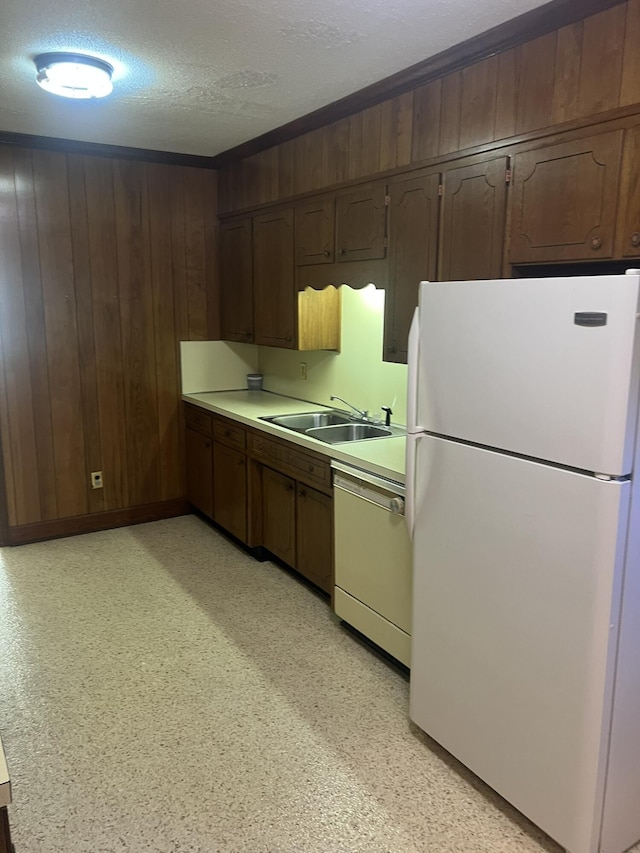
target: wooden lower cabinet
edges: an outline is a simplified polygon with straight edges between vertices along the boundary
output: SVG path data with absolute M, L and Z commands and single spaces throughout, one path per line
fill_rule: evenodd
M 265 548 L 289 565 L 295 567 L 296 561 L 296 523 L 295 500 L 295 480 L 268 467 L 262 467 L 262 543 Z
M 3 806 L 0 810 L 0 853 L 12 853 L 13 849 L 11 841 L 9 824 L 7 812 L 7 808 Z M 2 749 L 1 744 L 0 749 Z
M 241 452 L 216 441 L 213 450 L 213 492 L 214 520 L 230 533 L 245 543 L 247 541 L 247 464 L 246 455 Z
M 195 406 L 187 405 L 185 412 L 186 428 L 187 496 L 191 504 L 239 540 L 253 548 L 262 547 L 297 571 L 322 590 L 330 594 L 333 586 L 333 504 L 330 462 L 327 456 L 301 448 L 289 441 L 269 436 L 260 431 L 247 429 L 230 419 L 211 414 Z
M 332 498 L 308 486 L 298 484 L 296 491 L 296 567 L 298 571 L 326 592 L 330 593 L 332 585 L 333 547 L 333 502 Z
M 213 461 L 212 438 L 188 426 L 186 432 L 186 466 L 187 496 L 190 503 L 210 518 L 213 518 L 213 488 L 212 467 Z

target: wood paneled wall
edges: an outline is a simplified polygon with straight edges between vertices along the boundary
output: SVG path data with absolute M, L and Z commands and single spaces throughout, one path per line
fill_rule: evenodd
M 233 164 L 219 172 L 220 212 L 227 212 L 248 208 L 348 181 L 366 178 L 399 167 L 407 167 L 482 145 L 604 113 L 615 108 L 640 103 L 640 0 L 629 0 L 610 9 L 469 66 L 374 107 Z
M 5 475 L 9 528 L 182 499 L 185 494 L 180 411 L 179 340 L 219 338 L 215 263 L 216 173 L 205 170 L 0 146 L 0 427 Z M 91 490 L 89 472 L 103 470 L 104 489 Z

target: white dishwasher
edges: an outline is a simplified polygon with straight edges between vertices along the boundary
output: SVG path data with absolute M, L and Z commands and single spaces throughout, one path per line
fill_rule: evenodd
M 405 665 L 410 666 L 412 582 L 411 546 L 404 516 L 404 485 L 334 462 L 334 478 L 335 571 L 334 610 L 339 617 Z

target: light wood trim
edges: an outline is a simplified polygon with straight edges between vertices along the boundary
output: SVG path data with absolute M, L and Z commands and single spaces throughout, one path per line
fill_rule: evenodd
M 308 287 L 303 291 L 298 291 L 298 351 L 320 350 L 340 351 L 341 311 L 341 294 L 335 286 L 330 285 L 321 290 L 316 290 Z

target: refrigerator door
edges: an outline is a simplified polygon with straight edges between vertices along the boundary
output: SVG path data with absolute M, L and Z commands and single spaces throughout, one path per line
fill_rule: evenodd
M 640 348 L 637 341 L 639 275 L 621 275 L 466 282 L 421 283 L 420 314 L 419 381 L 417 423 L 428 431 L 577 468 L 614 475 L 630 473 L 640 382 Z
M 410 716 L 421 728 L 572 853 L 595 852 L 602 812 L 607 734 L 611 715 L 612 677 L 619 617 L 630 482 L 606 481 L 543 464 L 425 435 L 417 442 L 416 517 L 413 546 L 414 586 Z

